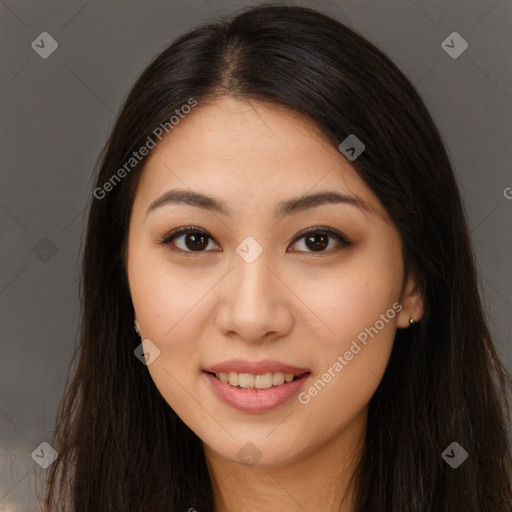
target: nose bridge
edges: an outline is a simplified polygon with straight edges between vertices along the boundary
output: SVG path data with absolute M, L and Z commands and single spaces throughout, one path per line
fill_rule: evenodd
M 234 331 L 242 338 L 249 341 L 257 341 L 270 332 L 281 333 L 290 327 L 290 312 L 286 309 L 285 297 L 281 295 L 282 290 L 271 270 L 272 264 L 270 251 L 264 251 L 262 246 L 249 236 L 236 249 L 237 254 L 233 256 L 233 270 L 231 274 L 231 278 L 227 280 L 228 286 L 222 313 L 221 311 L 219 328 L 225 332 Z
M 270 264 L 269 251 L 264 251 L 262 246 L 253 239 L 248 241 L 247 239 L 237 247 L 233 261 L 234 267 L 234 280 L 233 284 L 234 288 L 232 292 L 235 307 L 243 308 L 247 307 L 252 308 L 266 308 L 273 299 L 270 283 L 272 276 L 269 268 Z M 261 315 L 262 310 L 258 311 Z

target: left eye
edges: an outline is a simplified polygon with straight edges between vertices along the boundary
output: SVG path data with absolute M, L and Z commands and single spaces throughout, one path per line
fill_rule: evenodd
M 304 238 L 304 245 L 308 248 L 313 250 L 311 251 L 298 251 L 301 252 L 305 252 L 328 253 L 340 250 L 344 247 L 351 245 L 351 242 L 343 235 L 337 231 L 331 228 L 319 228 L 315 227 L 302 231 L 293 243 L 296 243 Z M 338 243 L 333 246 L 335 247 L 330 247 L 325 251 L 326 247 L 329 246 L 329 239 L 333 239 Z M 291 252 L 288 249 L 287 252 Z

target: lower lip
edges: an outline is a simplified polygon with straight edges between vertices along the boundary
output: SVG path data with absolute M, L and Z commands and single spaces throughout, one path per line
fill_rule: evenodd
M 212 374 L 203 371 L 203 373 L 212 385 L 214 390 L 223 401 L 234 408 L 244 412 L 258 413 L 272 410 L 282 405 L 300 393 L 300 391 L 305 384 L 311 373 L 306 373 L 301 377 L 291 382 L 265 389 L 246 389 L 234 387 L 227 383 L 223 382 Z

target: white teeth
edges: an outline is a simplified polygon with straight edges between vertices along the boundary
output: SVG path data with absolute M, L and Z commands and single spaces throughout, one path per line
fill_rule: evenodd
M 283 384 L 285 381 L 284 377 L 284 373 L 280 372 L 277 372 L 273 373 L 273 380 L 272 384 L 275 386 Z
M 294 380 L 295 374 L 279 372 L 270 372 L 257 375 L 246 373 L 228 372 L 230 373 L 222 372 L 214 374 L 222 381 L 235 387 L 239 387 L 248 389 L 252 388 L 261 389 L 266 389 L 286 383 L 288 383 Z
M 228 376 L 229 382 L 232 386 L 237 386 L 238 384 L 238 374 L 235 372 L 229 372 Z
M 273 383 L 273 378 L 272 373 L 265 373 L 267 374 L 260 375 L 256 375 L 254 381 L 254 386 L 258 389 L 267 389 L 272 387 Z
M 251 374 L 244 373 L 240 373 L 239 375 L 238 373 L 238 384 L 240 387 L 247 388 L 254 388 L 255 378 L 255 376 Z

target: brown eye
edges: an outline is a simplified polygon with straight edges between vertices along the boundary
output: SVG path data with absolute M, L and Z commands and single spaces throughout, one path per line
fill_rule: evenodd
M 209 240 L 214 241 L 206 232 L 199 228 L 192 226 L 184 226 L 173 231 L 164 238 L 161 242 L 162 245 L 166 245 L 172 250 L 186 252 L 197 252 L 195 253 L 205 252 L 209 245 Z M 213 248 L 218 247 L 214 242 Z
M 325 253 L 336 252 L 342 248 L 351 245 L 351 242 L 343 235 L 334 229 L 326 227 L 327 228 L 313 227 L 302 231 L 293 243 L 295 244 L 304 238 L 304 246 L 307 248 L 298 252 Z M 329 247 L 331 239 L 335 240 L 334 248 L 332 245 Z M 327 246 L 330 248 L 326 250 Z
M 324 250 L 329 244 L 329 235 L 322 233 L 316 233 L 318 234 L 308 235 L 303 239 L 307 247 L 315 251 L 318 250 Z
M 189 233 L 184 235 L 184 243 L 187 248 L 194 251 L 198 250 L 202 250 L 206 248 L 208 244 L 208 237 L 201 233 Z

